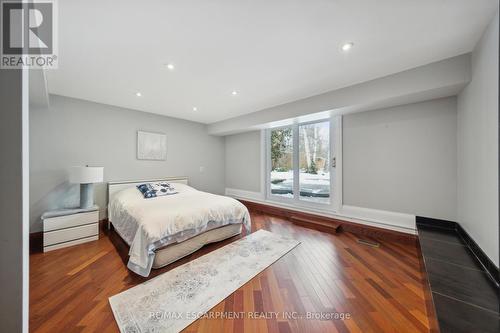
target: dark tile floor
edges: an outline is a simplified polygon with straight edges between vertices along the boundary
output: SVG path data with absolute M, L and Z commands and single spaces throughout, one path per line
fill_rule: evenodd
M 464 267 L 481 270 L 481 267 L 470 250 L 465 245 L 432 239 L 427 239 L 424 237 L 419 237 L 421 247 L 424 252 L 425 250 L 424 259 L 428 257 Z
M 491 280 L 465 243 L 454 229 L 440 228 L 427 225 L 417 225 L 420 243 L 440 327 L 442 333 L 449 332 L 500 332 L 499 295 L 498 287 Z
M 467 333 L 498 333 L 500 330 L 498 313 L 490 312 L 461 301 L 437 293 L 433 293 L 433 299 L 436 309 L 441 333 L 458 333 L 462 332 Z
M 451 233 L 449 229 L 433 228 L 420 226 L 418 231 L 420 239 L 425 239 L 449 242 L 456 244 L 461 244 L 466 245 L 460 236 L 456 232 Z
M 470 303 L 495 312 L 499 312 L 499 302 L 497 292 L 486 273 L 480 270 L 473 269 L 445 262 L 427 258 L 425 264 L 427 270 L 429 281 L 432 286 L 432 290 L 437 293 L 448 296 Z

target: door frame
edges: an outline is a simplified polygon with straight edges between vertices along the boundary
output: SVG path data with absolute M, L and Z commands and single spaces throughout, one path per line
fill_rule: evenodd
M 265 184 L 264 189 L 265 199 L 270 202 L 281 203 L 297 207 L 310 208 L 335 212 L 341 211 L 342 203 L 342 116 L 336 115 L 316 120 L 303 122 L 295 121 L 288 125 L 271 127 L 264 130 L 264 155 L 265 159 L 264 168 L 264 178 Z M 329 120 L 330 131 L 329 135 L 330 153 L 330 204 L 317 203 L 303 200 L 300 200 L 299 192 L 300 188 L 299 183 L 299 168 L 294 166 L 299 166 L 299 126 L 324 122 Z M 270 172 L 271 168 L 271 158 L 270 141 L 271 131 L 275 129 L 292 127 L 293 139 L 293 186 L 294 194 L 293 198 L 286 198 L 271 194 Z M 332 163 L 335 158 L 335 165 Z

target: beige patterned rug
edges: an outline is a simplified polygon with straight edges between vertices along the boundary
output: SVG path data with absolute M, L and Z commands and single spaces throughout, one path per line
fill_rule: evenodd
M 178 332 L 185 328 L 259 273 L 276 261 L 300 243 L 296 240 L 285 238 L 264 230 L 259 230 L 239 240 L 156 277 L 146 282 L 114 296 L 109 299 L 114 315 L 121 332 L 139 332 L 143 333 Z

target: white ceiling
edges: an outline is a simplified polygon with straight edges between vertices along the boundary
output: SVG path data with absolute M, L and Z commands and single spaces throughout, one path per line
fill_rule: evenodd
M 497 0 L 214 0 L 142 1 L 120 0 L 59 1 L 59 68 L 47 72 L 49 93 L 56 94 L 207 123 L 212 123 L 364 81 L 471 51 L 497 8 Z M 341 45 L 351 40 L 356 44 L 348 53 L 342 52 Z M 174 63 L 175 71 L 165 69 L 165 63 Z M 240 92 L 237 96 L 230 95 L 233 90 Z M 139 90 L 143 97 L 135 96 Z

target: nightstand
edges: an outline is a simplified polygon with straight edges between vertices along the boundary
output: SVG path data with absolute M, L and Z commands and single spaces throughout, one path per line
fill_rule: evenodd
M 44 252 L 92 241 L 99 239 L 99 211 L 97 205 L 87 209 L 72 209 L 48 212 L 42 215 L 43 225 L 43 248 Z

